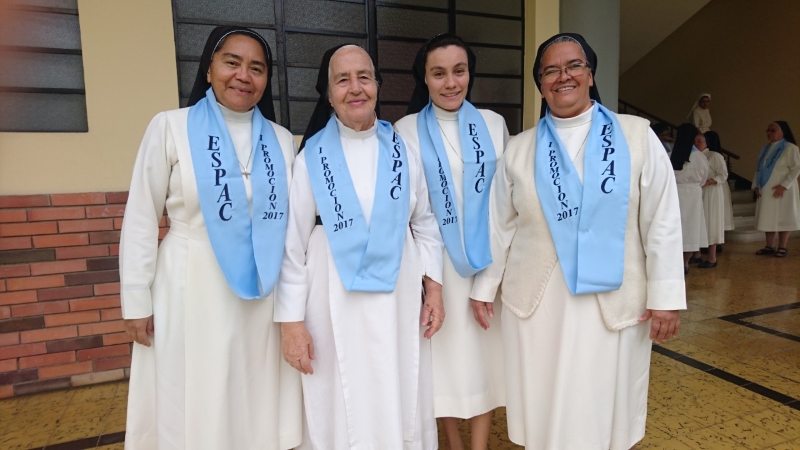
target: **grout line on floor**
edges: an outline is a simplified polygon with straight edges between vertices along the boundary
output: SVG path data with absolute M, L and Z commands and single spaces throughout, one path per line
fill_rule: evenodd
M 705 372 L 716 377 L 751 391 L 764 397 L 800 411 L 800 400 L 774 390 L 767 387 L 740 377 L 721 369 L 709 365 L 669 349 L 654 344 L 653 351 L 667 357 Z

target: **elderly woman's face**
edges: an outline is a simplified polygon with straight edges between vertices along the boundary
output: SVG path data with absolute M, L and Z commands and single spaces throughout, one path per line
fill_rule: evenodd
M 346 126 L 355 130 L 362 130 L 371 127 L 375 118 L 375 112 L 378 90 L 374 69 L 370 58 L 364 50 L 358 47 L 345 47 L 335 52 L 330 62 L 329 73 L 329 88 L 328 99 L 340 121 Z
M 705 150 L 707 147 L 707 145 L 705 137 L 702 133 L 698 133 L 694 140 L 694 146 L 699 150 Z
M 437 48 L 427 54 L 425 69 L 425 80 L 432 102 L 437 106 L 447 111 L 456 112 L 461 106 L 467 94 L 470 78 L 468 67 L 468 59 L 467 52 L 459 46 L 453 45 Z
M 253 38 L 247 36 L 235 34 L 227 37 L 220 48 L 213 54 L 210 67 L 207 76 L 207 80 L 211 85 L 218 102 L 227 108 L 239 112 L 246 112 L 253 108 L 261 99 L 266 87 L 268 79 L 266 56 L 260 44 Z
M 780 127 L 777 123 L 771 123 L 768 127 L 766 131 L 767 137 L 770 142 L 777 142 L 783 139 L 784 135 Z
M 704 96 L 700 99 L 699 103 L 699 107 L 702 109 L 708 109 L 710 106 L 710 98 L 706 96 Z
M 574 117 L 587 110 L 591 104 L 589 90 L 593 83 L 593 77 L 590 69 L 587 67 L 581 70 L 573 70 L 569 75 L 563 70 L 553 79 L 541 78 L 541 91 L 553 115 L 557 117 L 565 118 Z M 571 42 L 551 45 L 544 53 L 542 58 L 540 75 L 551 70 L 561 69 L 579 62 L 587 62 L 579 45 Z

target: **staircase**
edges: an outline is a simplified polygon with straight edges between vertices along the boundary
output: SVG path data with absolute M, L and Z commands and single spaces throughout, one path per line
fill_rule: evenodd
M 731 192 L 732 207 L 733 213 L 735 230 L 725 231 L 725 242 L 751 242 L 764 241 L 765 237 L 764 232 L 755 230 L 755 217 L 756 203 L 753 198 L 753 190 L 736 190 Z M 791 233 L 792 237 L 800 236 L 800 231 L 795 231 Z

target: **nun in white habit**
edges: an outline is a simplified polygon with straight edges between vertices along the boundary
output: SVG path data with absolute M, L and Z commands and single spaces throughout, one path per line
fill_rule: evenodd
M 687 119 L 699 129 L 702 134 L 710 130 L 712 123 L 710 111 L 711 96 L 707 93 L 701 93 L 687 116 Z
M 475 108 L 469 101 L 469 91 L 474 81 L 476 56 L 460 37 L 445 33 L 432 38 L 419 50 L 412 69 L 416 83 L 406 116 L 396 123 L 395 127 L 411 150 L 421 155 L 434 211 L 447 251 L 444 257 L 443 296 L 448 318 L 447 323 L 431 342 L 434 380 L 434 406 L 436 417 L 441 418 L 449 450 L 463 449 L 457 418 L 471 419 L 471 449 L 476 450 L 487 449 L 493 409 L 505 405 L 505 389 L 499 316 L 495 317 L 494 306 L 500 311 L 500 301 L 495 302 L 495 293 L 475 290 L 473 275 L 488 266 L 497 255 L 499 241 L 490 224 L 495 174 L 503 168 L 502 154 L 509 137 L 504 118 L 493 111 Z
M 651 344 L 678 334 L 680 309 L 686 308 L 685 287 L 680 262 L 681 241 L 677 192 L 665 150 L 644 119 L 614 113 L 602 106 L 594 78 L 598 57 L 579 34 L 558 34 L 540 45 L 534 67 L 535 80 L 545 103 L 539 125 L 511 139 L 506 150 L 504 182 L 507 194 L 497 199 L 499 213 L 495 218 L 508 252 L 503 264 L 493 264 L 477 275 L 475 283 L 496 283 L 497 274 L 502 274 L 502 329 L 505 349 L 508 431 L 512 442 L 536 450 L 628 450 L 645 435 Z
M 705 140 L 714 141 L 718 150 L 719 146 L 719 138 L 716 132 L 709 131 L 703 134 L 698 134 L 695 139 L 695 146 L 707 159 L 709 169 L 706 182 L 702 185 L 702 196 L 708 243 L 708 259 L 699 264 L 698 268 L 713 268 L 717 266 L 717 256 L 718 248 L 725 241 L 725 231 L 732 228 L 732 218 L 729 222 L 727 216 L 729 210 L 726 206 L 730 201 L 730 194 L 726 198 L 726 193 L 728 173 L 727 166 L 723 157 L 719 152 L 711 150 L 711 143 Z M 696 252 L 694 258 L 700 258 L 700 252 Z
M 302 448 L 325 450 L 356 449 L 427 450 L 437 448 L 436 425 L 433 410 L 430 339 L 441 326 L 444 316 L 441 293 L 443 243 L 429 201 L 421 162 L 416 154 L 409 151 L 388 122 L 377 120 L 375 110 L 380 78 L 368 54 L 356 45 L 335 46 L 324 54 L 316 86 L 320 99 L 305 135 L 302 151 L 296 159 L 290 197 L 286 250 L 279 285 L 275 320 L 281 323 L 284 358 L 301 373 L 308 433 Z
M 282 360 L 279 329 L 272 322 L 275 297 L 273 291 L 281 265 L 288 212 L 288 192 L 295 149 L 293 136 L 275 122 L 270 85 L 273 58 L 263 37 L 251 30 L 239 27 L 216 27 L 205 45 L 188 108 L 158 113 L 147 128 L 137 156 L 121 234 L 120 257 L 122 312 L 126 327 L 134 342 L 128 401 L 125 448 L 131 450 L 175 449 L 216 450 L 227 448 L 281 450 L 299 446 L 302 436 L 302 407 L 299 375 Z M 165 208 L 172 226 L 159 247 L 158 225 Z
M 760 255 L 773 255 L 777 257 L 786 257 L 788 253 L 788 242 L 791 232 L 800 229 L 800 189 L 798 189 L 798 176 L 800 176 L 800 155 L 795 138 L 787 122 L 777 121 L 769 124 L 767 131 L 768 144 L 761 150 L 758 160 L 758 168 L 753 181 L 753 188 L 758 198 L 756 209 L 756 229 L 765 232 L 766 246 L 756 253 Z
M 689 262 L 692 254 L 700 249 L 708 246 L 708 240 L 703 203 L 702 187 L 708 178 L 709 168 L 708 160 L 695 145 L 695 140 L 702 135 L 693 124 L 685 123 L 679 126 L 674 147 L 670 158 L 675 175 L 680 206 L 680 217 L 682 229 L 682 246 L 684 254 L 684 272 L 688 273 Z

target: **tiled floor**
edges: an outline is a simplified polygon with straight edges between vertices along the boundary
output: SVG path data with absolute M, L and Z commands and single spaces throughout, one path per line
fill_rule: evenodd
M 718 268 L 706 270 L 692 268 L 687 278 L 689 309 L 682 316 L 682 329 L 679 337 L 653 350 L 647 434 L 638 449 L 764 449 L 783 450 L 800 449 L 800 252 L 790 248 L 789 258 L 757 257 L 752 253 L 764 244 L 726 244 Z M 91 448 L 122 449 L 127 382 L 116 383 L 9 399 L 0 401 L 0 449 L 37 449 L 62 450 Z M 495 412 L 490 445 L 491 450 L 520 449 L 506 438 L 504 409 Z M 464 442 L 469 442 L 468 431 L 463 429 Z

